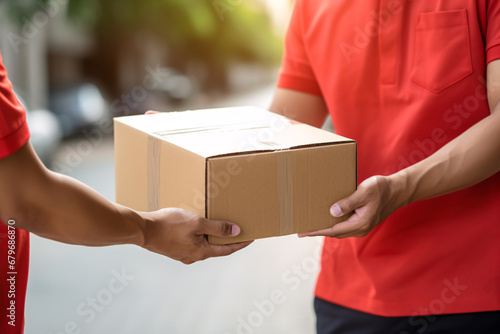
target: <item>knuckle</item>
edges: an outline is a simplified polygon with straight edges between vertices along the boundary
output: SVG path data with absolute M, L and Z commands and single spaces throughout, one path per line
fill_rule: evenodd
M 224 235 L 225 233 L 225 228 L 224 224 L 218 222 L 214 222 L 212 223 L 214 226 L 214 232 L 219 235 Z
M 362 195 L 363 195 L 364 198 L 371 197 L 374 195 L 377 190 L 377 188 L 373 186 L 368 186 L 370 187 L 366 187 Z
M 346 209 L 347 208 L 351 208 L 353 200 L 352 201 L 352 196 L 341 201 L 339 201 L 339 205 L 344 212 Z
M 218 228 L 221 234 L 222 235 L 227 236 L 225 235 L 230 235 L 231 231 L 231 226 L 229 224 L 225 223 L 220 223 Z

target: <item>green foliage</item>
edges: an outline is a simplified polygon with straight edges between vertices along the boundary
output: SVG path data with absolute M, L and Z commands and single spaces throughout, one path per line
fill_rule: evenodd
M 49 1 L 68 2 L 68 15 L 74 22 L 93 27 L 97 34 L 132 34 L 138 31 L 146 31 L 158 36 L 173 49 L 197 49 L 196 45 L 203 45 L 209 49 L 204 49 L 204 55 L 210 58 L 224 60 L 237 58 L 242 59 L 262 61 L 268 63 L 276 62 L 279 58 L 280 40 L 273 32 L 267 14 L 255 2 L 248 0 L 0 0 L 0 3 L 6 3 L 12 17 L 21 24 L 36 12 L 42 9 Z
M 175 66 L 182 66 L 194 60 L 206 64 L 208 68 L 223 69 L 230 63 L 236 61 L 258 62 L 273 65 L 279 62 L 281 51 L 281 39 L 276 36 L 271 26 L 270 20 L 262 5 L 253 0 L 0 0 L 0 4 L 7 3 L 12 15 L 22 24 L 21 18 L 29 17 L 48 1 L 68 1 L 68 15 L 73 22 L 92 28 L 98 40 L 108 44 L 115 40 L 117 45 L 140 32 L 154 35 L 168 47 L 170 56 Z
M 280 39 L 274 35 L 267 14 L 263 12 L 262 8 L 255 6 L 251 1 L 219 0 L 104 0 L 71 0 L 71 5 L 84 3 L 96 9 L 97 17 L 96 29 L 100 33 L 132 34 L 138 31 L 145 31 L 156 35 L 168 45 L 178 59 L 189 59 L 194 58 L 211 63 L 221 63 L 236 59 L 250 61 L 254 60 L 269 63 L 278 63 L 281 46 Z M 80 14 L 82 10 L 75 10 L 74 14 Z M 220 4 L 226 5 L 221 12 Z

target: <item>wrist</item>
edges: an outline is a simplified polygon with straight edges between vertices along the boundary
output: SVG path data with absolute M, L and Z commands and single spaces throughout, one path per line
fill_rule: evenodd
M 146 240 L 146 231 L 149 224 L 148 222 L 147 213 L 134 211 L 134 210 L 124 207 L 122 207 L 120 211 L 122 211 L 123 218 L 126 226 L 130 226 L 132 232 L 124 243 L 138 245 L 136 246 L 144 247 Z
M 398 208 L 406 206 L 413 202 L 412 197 L 413 191 L 410 186 L 408 171 L 406 170 L 402 170 L 398 172 L 387 177 L 390 184 L 390 197 L 395 204 Z
M 141 218 L 142 222 L 140 226 L 141 236 L 135 244 L 150 251 L 159 252 L 158 247 L 165 248 L 173 241 L 169 239 L 173 236 L 172 226 L 169 222 L 171 221 L 169 213 L 170 213 L 169 208 L 151 212 L 136 212 Z

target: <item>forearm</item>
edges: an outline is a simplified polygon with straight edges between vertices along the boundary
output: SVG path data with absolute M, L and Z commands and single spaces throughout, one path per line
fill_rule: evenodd
M 336 217 L 352 214 L 346 221 L 339 223 L 328 229 L 307 233 L 300 234 L 299 236 L 326 236 L 339 238 L 362 237 L 366 235 L 398 209 L 416 201 L 432 198 L 460 190 L 478 183 L 500 171 L 500 112 L 498 110 L 473 126 L 429 157 L 416 164 L 389 176 L 373 176 L 363 181 L 352 195 L 337 202 L 330 209 L 331 214 Z
M 400 199 L 403 205 L 416 201 L 433 198 L 460 190 L 476 184 L 486 179 L 500 171 L 500 114 L 500 105 L 496 105 L 496 111 L 473 126 L 429 157 L 410 167 L 390 176 L 391 181 L 397 185 L 400 190 Z
M 11 156 L 1 161 L 2 192 L 0 194 L 0 219 L 5 223 L 9 220 L 14 220 L 17 228 L 21 228 L 50 239 L 72 244 L 99 246 L 130 243 L 143 245 L 145 223 L 140 215 L 132 210 L 111 202 L 87 186 L 66 176 L 48 171 L 36 157 L 30 143 Z
M 60 174 L 49 173 L 46 188 L 33 191 L 34 197 L 27 203 L 26 210 L 28 214 L 24 221 L 16 222 L 19 226 L 43 237 L 71 244 L 94 246 L 101 246 L 121 244 L 132 244 L 143 245 L 145 222 L 139 214 L 132 210 L 109 201 L 87 186 L 75 180 Z M 36 196 L 35 191 L 45 192 L 46 196 Z

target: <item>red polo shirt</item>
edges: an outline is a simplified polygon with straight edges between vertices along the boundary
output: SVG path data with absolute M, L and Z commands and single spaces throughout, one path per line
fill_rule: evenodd
M 425 158 L 490 114 L 486 95 L 485 76 L 487 63 L 500 57 L 500 1 L 474 0 L 434 1 L 406 0 L 298 0 L 289 28 L 278 86 L 322 96 L 326 102 L 337 133 L 358 140 L 359 182 L 373 175 L 389 175 Z M 326 239 L 316 293 L 318 297 L 343 306 L 382 316 L 404 316 L 420 314 L 442 314 L 500 310 L 500 174 L 496 174 L 483 182 L 467 189 L 434 199 L 414 203 L 397 211 L 364 238 Z
M 15 220 L 7 222 L 10 226 L 0 223 L 0 317 L 0 334 L 19 334 L 24 332 L 24 312 L 29 260 L 29 233 L 20 229 L 15 229 Z M 17 99 L 13 91 L 0 55 L 0 160 L 20 149 L 29 139 L 29 132 L 26 122 L 26 115 L 24 109 Z

